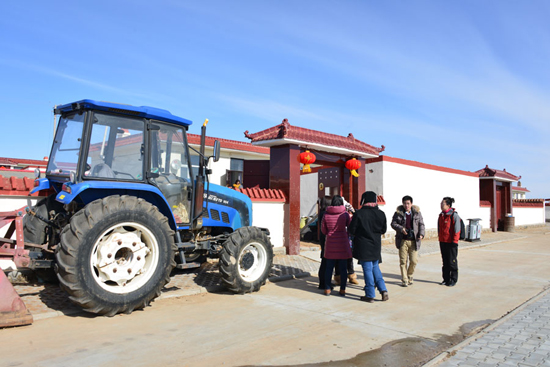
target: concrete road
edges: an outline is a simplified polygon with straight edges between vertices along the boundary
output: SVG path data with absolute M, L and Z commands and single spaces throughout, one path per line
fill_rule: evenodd
M 317 288 L 317 277 L 310 277 L 269 284 L 259 292 L 251 295 L 207 294 L 158 301 L 145 310 L 110 318 L 82 315 L 64 316 L 36 321 L 32 326 L 0 330 L 0 366 L 163 366 L 323 365 L 355 366 L 364 365 L 412 366 L 421 364 L 463 338 L 465 333 L 499 318 L 539 293 L 550 284 L 550 236 L 541 231 L 526 234 L 524 238 L 459 252 L 459 283 L 454 287 L 440 286 L 441 258 L 437 255 L 421 256 L 413 287 L 400 288 L 398 258 L 394 255 L 385 255 L 382 269 L 389 289 L 390 301 L 370 304 L 358 301 L 363 292 L 360 286 L 348 287 L 348 297 L 323 296 Z

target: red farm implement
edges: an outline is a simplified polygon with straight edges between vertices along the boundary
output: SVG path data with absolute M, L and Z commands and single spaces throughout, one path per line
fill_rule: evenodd
M 0 264 L 3 269 L 8 268 L 28 268 L 31 262 L 28 250 L 25 250 L 25 244 L 23 236 L 23 208 L 18 210 L 7 212 L 0 212 L 0 228 L 9 225 L 4 238 L 0 238 Z M 2 269 L 0 273 L 0 327 L 8 327 L 32 324 L 33 318 Z M 15 232 L 15 240 L 10 239 Z

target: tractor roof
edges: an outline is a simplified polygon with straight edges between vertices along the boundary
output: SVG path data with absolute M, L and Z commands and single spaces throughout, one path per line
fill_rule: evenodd
M 192 124 L 192 121 L 172 115 L 169 111 L 152 107 L 144 106 L 134 106 L 122 104 L 107 102 L 84 99 L 79 101 L 58 106 L 56 106 L 55 111 L 57 113 L 69 112 L 74 110 L 85 109 L 99 110 L 103 111 L 140 117 L 174 123 L 179 125 L 188 126 Z

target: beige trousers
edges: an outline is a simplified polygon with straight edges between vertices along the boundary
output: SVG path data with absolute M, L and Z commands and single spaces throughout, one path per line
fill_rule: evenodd
M 413 274 L 416 266 L 418 262 L 418 259 L 415 242 L 414 240 L 402 240 L 402 244 L 399 250 L 400 269 L 401 269 L 402 282 L 408 284 L 409 282 L 412 283 L 413 279 Z M 407 259 L 409 263 L 407 269 Z

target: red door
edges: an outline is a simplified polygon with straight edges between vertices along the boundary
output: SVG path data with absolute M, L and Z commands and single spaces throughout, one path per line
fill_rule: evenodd
M 504 230 L 504 214 L 503 212 L 505 207 L 503 204 L 503 187 L 501 186 L 497 186 L 496 189 L 496 203 L 497 225 L 497 230 L 501 231 Z

